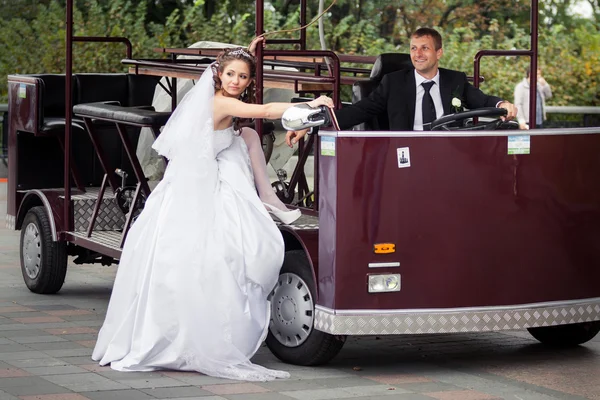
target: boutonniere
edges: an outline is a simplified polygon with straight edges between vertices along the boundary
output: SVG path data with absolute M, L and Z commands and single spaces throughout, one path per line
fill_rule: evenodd
M 462 103 L 459 97 L 454 97 L 451 102 L 451 104 L 454 110 L 454 112 L 461 112 L 462 110 Z
M 464 111 L 464 109 L 458 88 L 458 86 L 452 94 L 453 98 L 452 96 L 451 104 L 453 111 L 456 113 Z

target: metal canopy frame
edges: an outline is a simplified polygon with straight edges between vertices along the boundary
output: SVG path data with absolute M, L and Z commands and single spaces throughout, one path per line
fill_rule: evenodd
M 476 53 L 474 60 L 474 86 L 479 88 L 480 78 L 480 62 L 483 57 L 488 56 L 526 56 L 530 57 L 530 82 L 534 82 L 533 86 L 530 83 L 530 92 L 529 113 L 530 119 L 529 124 L 530 130 L 535 128 L 535 123 L 537 96 L 536 97 L 537 85 L 538 47 L 539 15 L 539 0 L 531 0 L 530 21 L 530 44 L 531 48 L 528 50 L 482 50 Z
M 72 111 L 72 76 L 73 72 L 72 53 L 73 42 L 117 42 L 126 44 L 127 59 L 132 61 L 132 46 L 127 38 L 119 37 L 91 37 L 73 36 L 73 6 L 74 0 L 66 0 L 66 15 L 65 94 L 64 187 L 64 215 L 65 231 L 71 231 L 73 227 L 71 200 L 71 178 L 70 174 L 72 150 L 71 141 L 73 112 Z M 256 98 L 259 103 L 263 102 L 264 57 L 278 57 L 308 55 L 320 57 L 327 57 L 333 60 L 329 78 L 321 77 L 333 84 L 333 97 L 335 104 L 340 105 L 339 95 L 340 81 L 340 59 L 347 61 L 358 61 L 362 58 L 339 56 L 331 51 L 314 51 L 306 50 L 306 31 L 301 29 L 299 39 L 270 39 L 269 43 L 278 44 L 295 44 L 299 46 L 300 50 L 268 50 L 257 46 Z M 474 59 L 474 85 L 478 88 L 480 81 L 480 61 L 483 56 L 530 56 L 530 79 L 536 83 L 530 86 L 530 126 L 534 126 L 536 105 L 538 41 L 538 13 L 539 9 L 538 0 L 531 0 L 530 26 L 531 50 L 483 50 L 478 52 Z M 256 19 L 255 32 L 257 36 L 264 33 L 264 0 L 256 0 Z M 306 25 L 307 0 L 300 0 L 300 26 Z M 263 121 L 257 120 L 257 131 L 261 131 Z

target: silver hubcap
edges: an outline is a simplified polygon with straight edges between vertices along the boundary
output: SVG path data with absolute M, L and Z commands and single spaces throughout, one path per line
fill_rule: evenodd
M 22 247 L 24 267 L 27 275 L 30 279 L 34 279 L 39 275 L 42 252 L 40 234 L 37 226 L 33 223 L 29 223 L 25 229 Z
M 272 293 L 271 301 L 272 313 L 270 327 L 271 332 L 279 342 L 287 347 L 296 347 L 304 343 L 312 331 L 314 318 L 314 305 L 310 290 L 305 281 L 295 274 L 289 273 L 285 273 L 280 276 L 276 286 Z

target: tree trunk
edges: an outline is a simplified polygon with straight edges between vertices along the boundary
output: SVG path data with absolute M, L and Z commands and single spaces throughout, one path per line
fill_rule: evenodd
M 204 7 L 204 13 L 208 21 L 209 20 L 210 20 L 217 10 L 217 4 L 216 0 L 205 0 Z

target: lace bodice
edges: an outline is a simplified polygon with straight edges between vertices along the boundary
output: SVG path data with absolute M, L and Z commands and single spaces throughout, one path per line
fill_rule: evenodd
M 214 130 L 213 147 L 215 156 L 225 149 L 229 147 L 232 143 L 235 132 L 232 125 L 228 128 L 220 130 Z

